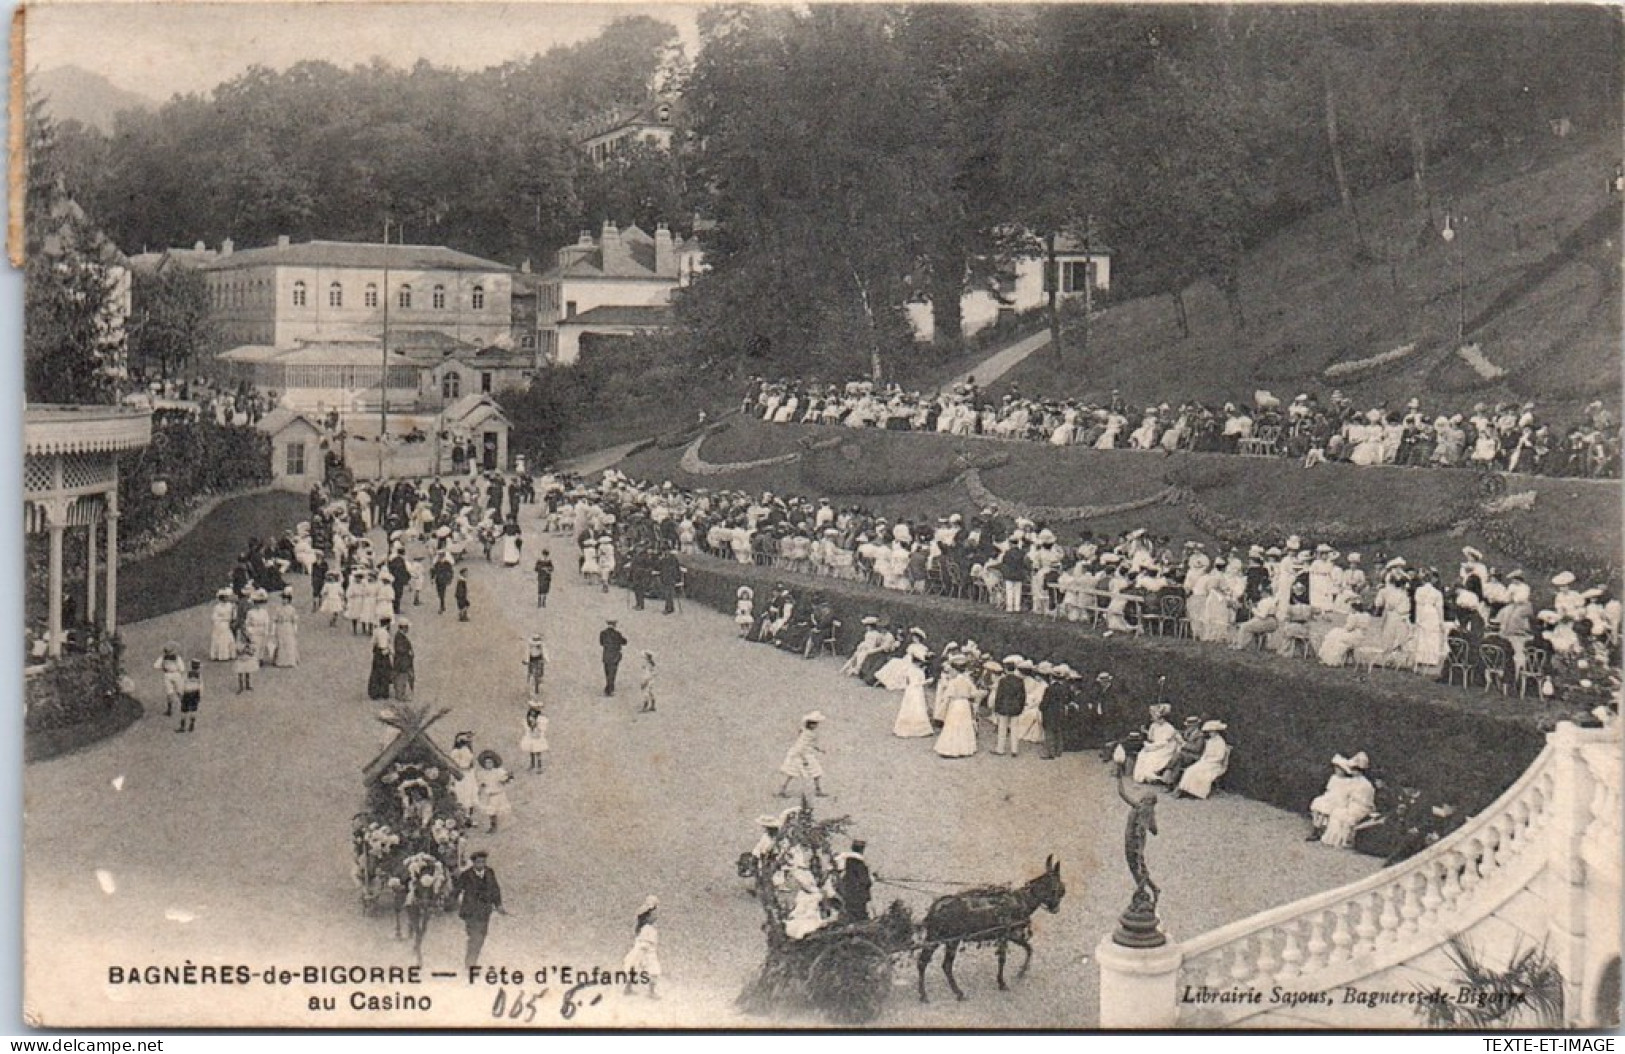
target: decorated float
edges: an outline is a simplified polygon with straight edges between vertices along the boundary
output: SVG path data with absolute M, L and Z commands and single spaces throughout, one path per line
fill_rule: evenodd
M 379 720 L 396 730 L 395 738 L 364 768 L 365 808 L 354 816 L 352 825 L 353 873 L 364 914 L 392 911 L 397 939 L 404 939 L 403 917 L 420 960 L 422 940 L 434 912 L 449 910 L 453 903 L 452 878 L 464 864 L 468 818 L 452 788 L 463 775 L 462 767 L 430 737 L 427 730 L 450 710 L 397 704 L 379 713 Z

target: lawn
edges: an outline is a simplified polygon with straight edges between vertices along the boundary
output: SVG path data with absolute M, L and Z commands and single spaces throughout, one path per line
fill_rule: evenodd
M 1507 159 L 1487 176 L 1483 159 L 1448 164 L 1433 175 L 1457 202 L 1461 237 L 1449 246 L 1431 230 L 1419 230 L 1408 184 L 1381 188 L 1359 202 L 1374 252 L 1356 260 L 1338 213 L 1329 210 L 1288 228 L 1253 252 L 1242 267 L 1243 326 L 1236 325 L 1223 298 L 1206 282 L 1185 291 L 1191 333 L 1179 333 L 1172 297 L 1145 298 L 1110 307 L 1094 320 L 1087 356 L 1076 348 L 1076 326 L 1064 361 L 1044 349 L 1005 378 L 1025 391 L 1097 399 L 1118 388 L 1132 404 L 1250 399 L 1260 387 L 1288 399 L 1299 391 L 1327 391 L 1323 368 L 1417 342 L 1420 351 L 1399 368 L 1338 384 L 1356 400 L 1372 404 L 1428 392 L 1430 405 L 1466 408 L 1479 401 L 1529 398 L 1558 413 L 1596 395 L 1616 404 L 1620 321 L 1617 244 L 1610 244 L 1598 217 L 1610 206 L 1602 175 L 1612 167 L 1615 146 L 1553 144 Z M 1429 381 L 1436 365 L 1454 346 L 1458 311 L 1457 276 L 1462 276 L 1470 339 L 1480 342 L 1486 355 L 1512 372 L 1498 382 L 1448 394 Z M 1447 387 L 1458 388 L 1477 378 L 1463 367 L 1442 365 Z
M 279 491 L 268 491 L 226 499 L 167 550 L 120 567 L 119 576 L 120 612 L 122 622 L 130 623 L 190 607 L 210 598 L 217 589 L 228 583 L 236 559 L 250 537 L 277 537 L 309 514 L 306 495 Z

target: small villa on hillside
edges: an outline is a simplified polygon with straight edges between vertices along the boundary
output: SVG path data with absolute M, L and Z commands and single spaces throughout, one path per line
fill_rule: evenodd
M 995 291 L 984 288 L 965 292 L 961 301 L 964 335 L 970 336 L 992 326 L 1007 314 L 1017 314 L 1045 306 L 1051 287 L 1057 288 L 1060 300 L 1082 299 L 1088 291 L 1105 294 L 1111 287 L 1112 251 L 1104 246 L 1092 245 L 1086 248 L 1082 239 L 1064 234 L 1056 236 L 1054 269 L 1048 266 L 1047 247 L 1036 241 L 1031 254 L 1017 258 L 1007 273 L 1000 276 Z M 927 342 L 934 338 L 934 325 L 930 302 L 916 302 L 907 305 L 907 312 L 917 340 Z

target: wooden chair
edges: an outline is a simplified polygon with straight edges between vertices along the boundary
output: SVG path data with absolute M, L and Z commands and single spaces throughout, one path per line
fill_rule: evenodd
M 819 642 L 815 654 L 827 654 L 833 657 L 838 657 L 838 641 L 842 623 L 840 619 L 832 620 L 825 637 Z
M 1164 623 L 1171 631 L 1174 638 L 1192 638 L 1192 629 L 1187 615 L 1185 598 L 1177 595 L 1168 595 L 1160 599 L 1161 616 Z
M 1501 645 L 1485 643 L 1479 647 L 1480 660 L 1483 664 L 1485 677 L 1485 692 L 1488 693 L 1492 687 L 1498 687 L 1502 695 L 1506 695 L 1508 690 L 1505 680 L 1505 665 L 1506 653 Z
M 1543 650 L 1531 649 L 1526 647 L 1524 653 L 1524 662 L 1517 672 L 1517 688 L 1520 698 L 1524 697 L 1530 684 L 1534 685 L 1536 695 L 1539 696 L 1542 682 L 1546 674 L 1547 661 L 1549 653 Z
M 1472 665 L 1468 643 L 1459 637 L 1451 637 L 1447 643 L 1447 652 L 1444 663 L 1448 684 L 1453 684 L 1455 676 L 1459 673 L 1462 677 L 1462 687 L 1470 686 Z
M 1239 440 L 1238 451 L 1242 456 L 1267 457 L 1276 455 L 1281 431 L 1280 426 L 1262 426 L 1253 435 Z

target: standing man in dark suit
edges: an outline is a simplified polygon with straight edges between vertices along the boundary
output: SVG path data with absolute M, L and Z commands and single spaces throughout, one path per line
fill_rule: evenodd
M 663 614 L 674 614 L 676 591 L 682 579 L 683 571 L 675 550 L 667 549 L 661 555 L 657 563 L 657 570 L 659 582 L 659 591 L 664 603 Z
M 1069 666 L 1062 664 L 1054 669 L 1055 674 L 1046 687 L 1039 706 L 1044 737 L 1043 758 L 1053 760 L 1060 756 L 1065 750 L 1063 725 L 1073 701 L 1075 677 Z
M 554 571 L 554 565 L 548 549 L 543 549 L 540 558 L 535 562 L 534 569 L 536 579 L 538 607 L 544 609 L 547 605 L 547 598 L 550 593 Z
M 444 549 L 436 558 L 431 571 L 431 578 L 435 587 L 439 602 L 439 613 L 446 613 L 446 594 L 456 574 L 451 557 Z
M 866 841 L 854 839 L 849 852 L 841 855 L 836 862 L 840 865 L 838 892 L 841 899 L 841 914 L 843 923 L 868 920 L 872 886 L 872 876 L 863 854 L 866 848 Z
M 490 917 L 493 912 L 505 914 L 500 886 L 494 872 L 487 867 L 488 853 L 482 849 L 471 854 L 469 867 L 458 874 L 455 883 L 458 900 L 458 915 L 464 921 L 467 938 L 464 965 L 469 968 L 477 967 L 488 931 Z
M 605 628 L 599 635 L 599 641 L 602 651 L 602 663 L 605 676 L 604 695 L 613 697 L 617 672 L 627 640 L 617 628 L 617 620 L 609 619 Z

